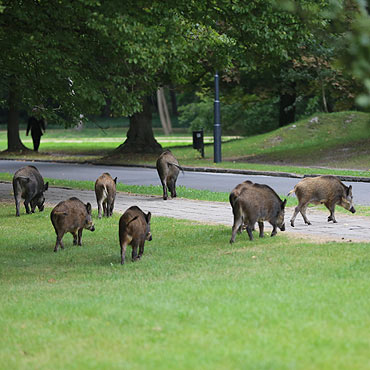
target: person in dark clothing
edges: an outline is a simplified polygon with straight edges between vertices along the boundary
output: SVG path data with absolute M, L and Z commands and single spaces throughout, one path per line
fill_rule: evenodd
M 41 137 L 45 131 L 45 123 L 43 118 L 39 119 L 33 116 L 31 116 L 28 120 L 27 130 L 26 132 L 26 136 L 28 136 L 30 130 L 31 132 L 31 136 L 33 141 L 34 151 L 38 151 L 38 150 L 40 143 Z

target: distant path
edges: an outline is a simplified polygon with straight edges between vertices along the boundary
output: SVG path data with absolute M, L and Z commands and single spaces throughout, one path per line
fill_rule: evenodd
M 145 211 L 151 211 L 154 216 L 163 216 L 196 221 L 211 224 L 222 224 L 230 227 L 230 237 L 233 218 L 231 208 L 228 203 L 199 201 L 177 198 L 164 201 L 160 196 L 136 196 L 118 192 L 115 206 L 115 211 L 122 213 L 129 207 L 133 205 L 137 205 Z M 286 229 L 285 233 L 290 235 L 316 239 L 320 241 L 341 241 L 345 242 L 354 241 L 361 241 L 370 242 L 370 218 L 353 215 L 349 213 L 335 215 L 339 223 L 336 224 L 326 222 L 328 213 L 310 209 L 307 210 L 307 215 L 313 225 L 308 226 L 304 224 L 302 218 L 298 216 L 295 223 L 296 227 L 292 228 L 288 222 L 293 212 L 292 208 L 286 210 Z M 59 201 L 64 200 L 72 196 L 76 196 L 85 202 L 90 202 L 95 210 L 97 208 L 94 191 L 83 190 L 84 191 L 51 187 L 45 194 L 48 206 L 55 206 Z M 0 202 L 14 203 L 11 183 L 0 183 Z M 247 241 L 247 236 L 244 231 L 243 235 L 237 235 L 237 240 L 241 239 Z M 26 214 L 23 206 L 21 212 L 21 217 L 31 217 Z M 271 228 L 269 224 L 265 223 L 266 231 L 270 232 Z M 15 218 L 15 206 L 14 211 L 11 216 Z M 278 235 L 282 232 L 278 231 Z
M 35 165 L 44 177 L 71 180 L 85 180 L 94 181 L 104 172 L 108 172 L 114 177 L 118 176 L 118 182 L 130 185 L 159 185 L 160 181 L 156 170 L 148 168 L 82 164 L 70 164 L 55 162 L 36 162 L 0 160 L 0 172 L 6 172 L 13 173 L 18 169 L 26 165 Z M 218 173 L 194 172 L 186 171 L 185 174 L 180 173 L 177 184 L 197 189 L 207 190 L 221 192 L 229 192 L 238 184 L 248 179 L 254 182 L 266 184 L 270 186 L 279 194 L 284 195 L 288 193 L 300 179 L 281 177 L 259 176 Z M 355 204 L 367 205 L 370 206 L 370 183 L 351 182 L 345 182 L 347 185 L 352 184 Z

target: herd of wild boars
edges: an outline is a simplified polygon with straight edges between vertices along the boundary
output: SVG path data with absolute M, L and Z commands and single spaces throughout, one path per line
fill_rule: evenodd
M 251 242 L 253 238 L 253 231 L 257 222 L 260 237 L 264 237 L 264 221 L 269 222 L 273 228 L 271 236 L 277 235 L 277 229 L 285 230 L 284 216 L 287 199 L 281 199 L 273 189 L 267 185 L 254 183 L 248 179 L 234 188 L 229 195 L 229 199 L 234 218 L 230 243 L 235 242 L 236 234 L 242 232 L 245 228 Z M 314 177 L 308 177 L 298 182 L 288 195 L 295 193 L 298 199 L 298 204 L 290 221 L 292 228 L 296 217 L 300 211 L 305 223 L 311 225 L 305 213 L 309 203 L 318 204 L 324 204 L 330 212 L 328 221 L 337 222 L 334 215 L 336 204 L 355 214 L 355 209 L 353 205 L 352 186 L 347 187 L 337 177 L 329 175 Z M 81 245 L 83 228 L 94 232 L 95 227 L 92 217 L 92 207 L 90 203 L 85 204 L 75 196 L 57 204 L 51 212 L 50 216 L 56 235 L 55 252 L 64 247 L 62 239 L 66 233 L 72 233 L 74 245 Z M 132 246 L 132 262 L 140 259 L 144 252 L 145 241 L 153 240 L 150 229 L 151 213 L 144 213 L 138 206 L 131 206 L 122 215 L 119 221 L 119 241 L 121 253 L 121 264 L 124 264 L 127 246 Z M 13 179 L 13 186 L 16 209 L 16 216 L 20 215 L 20 202 L 23 197 L 26 213 L 33 213 L 37 206 L 41 212 L 44 208 L 45 197 L 44 193 L 48 188 L 48 183 L 45 184 L 43 178 L 35 166 L 26 166 L 15 172 Z M 158 173 L 163 189 L 163 200 L 168 199 L 167 188 L 171 194 L 172 198 L 176 197 L 176 181 L 180 170 L 184 171 L 171 151 L 167 150 L 161 154 L 156 163 Z M 111 175 L 105 172 L 95 181 L 95 191 L 99 218 L 112 216 L 116 195 L 117 177 L 113 179 Z

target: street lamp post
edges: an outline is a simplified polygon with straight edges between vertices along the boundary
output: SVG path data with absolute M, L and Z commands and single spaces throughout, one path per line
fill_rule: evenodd
M 214 112 L 214 163 L 217 163 L 221 162 L 221 131 L 220 112 L 219 89 L 219 78 L 218 73 L 216 70 L 214 82 L 215 80 L 215 89 Z

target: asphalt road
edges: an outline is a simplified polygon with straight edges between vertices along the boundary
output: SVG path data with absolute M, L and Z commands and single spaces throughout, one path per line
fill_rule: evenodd
M 32 165 L 36 166 L 44 177 L 71 180 L 85 180 L 94 181 L 104 172 L 109 172 L 113 177 L 117 177 L 119 182 L 131 185 L 159 185 L 160 181 L 156 170 L 147 168 L 133 167 L 108 166 L 84 164 L 70 164 L 54 162 L 35 162 L 0 160 L 0 172 L 14 173 L 18 169 L 27 165 Z M 185 174 L 180 173 L 177 184 L 197 189 L 216 191 L 229 192 L 238 184 L 248 179 L 254 182 L 266 184 L 272 187 L 278 194 L 285 195 L 290 191 L 299 180 L 295 178 L 246 175 L 229 174 L 221 173 L 190 172 L 186 171 Z M 351 184 L 353 188 L 354 204 L 366 205 L 370 206 L 370 183 L 352 182 L 344 182 L 347 186 Z

